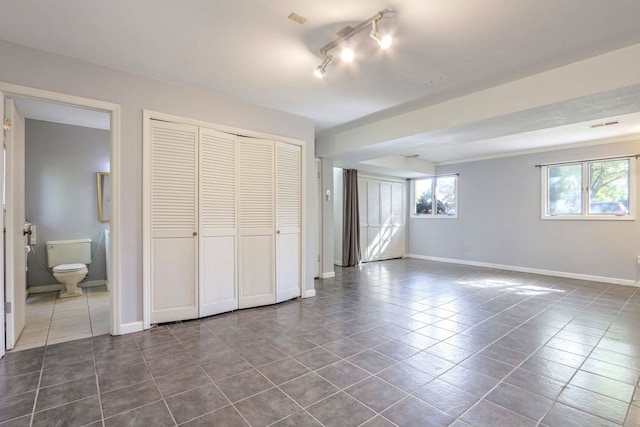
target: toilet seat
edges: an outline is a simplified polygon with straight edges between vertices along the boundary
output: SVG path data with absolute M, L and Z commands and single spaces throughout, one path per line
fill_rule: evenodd
M 81 263 L 74 263 L 70 264 L 63 264 L 53 267 L 53 272 L 56 273 L 64 273 L 77 272 L 86 269 L 86 265 Z

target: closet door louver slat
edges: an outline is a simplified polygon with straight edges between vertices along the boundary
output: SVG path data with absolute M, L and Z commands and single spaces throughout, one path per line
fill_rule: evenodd
M 156 125 L 151 127 L 153 144 L 151 151 L 151 203 L 152 231 L 187 230 L 192 231 L 196 229 L 195 219 L 196 215 L 196 173 L 195 166 L 196 134 L 193 129 L 175 129 Z
M 295 228 L 299 230 L 300 226 L 301 202 L 300 198 L 301 184 L 301 172 L 300 168 L 301 158 L 300 147 L 283 143 L 278 143 L 277 150 L 277 163 L 276 167 L 277 175 L 277 228 L 281 230 L 283 228 Z
M 239 210 L 240 229 L 273 229 L 274 225 L 273 220 L 274 201 L 273 194 L 273 161 L 274 153 L 272 141 L 256 140 L 243 138 L 239 148 L 240 175 L 239 180 L 240 199 Z
M 209 229 L 236 229 L 236 145 L 235 136 L 201 128 L 200 143 L 200 223 L 202 228 Z

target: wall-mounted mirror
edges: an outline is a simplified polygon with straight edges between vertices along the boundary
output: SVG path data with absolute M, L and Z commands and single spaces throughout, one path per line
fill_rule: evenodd
M 106 172 L 97 172 L 97 189 L 98 211 L 98 221 L 102 223 L 109 223 L 111 214 L 111 190 L 110 173 Z

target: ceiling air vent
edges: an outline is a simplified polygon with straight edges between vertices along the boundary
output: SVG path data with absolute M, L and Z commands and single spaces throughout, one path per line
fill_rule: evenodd
M 302 16 L 299 15 L 294 12 L 291 12 L 288 16 L 289 19 L 301 25 L 305 23 L 307 19 Z
M 593 128 L 597 128 L 607 126 L 615 125 L 619 124 L 619 121 L 610 121 L 612 122 L 607 122 L 595 124 L 590 126 L 593 130 Z

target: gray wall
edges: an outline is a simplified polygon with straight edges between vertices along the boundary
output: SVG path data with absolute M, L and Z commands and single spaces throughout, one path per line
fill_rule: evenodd
M 306 159 L 306 168 L 312 175 L 314 170 L 314 124 L 311 119 L 247 103 L 214 93 L 142 77 L 58 55 L 51 54 L 5 42 L 0 42 L 0 81 L 7 83 L 62 93 L 114 103 L 121 106 L 121 174 L 122 192 L 118 201 L 121 208 L 121 221 L 118 225 L 121 238 L 116 249 L 121 255 L 121 324 L 134 324 L 142 321 L 142 128 L 143 109 L 147 109 L 217 124 L 303 140 L 307 142 Z M 306 231 L 306 273 L 304 280 L 306 290 L 313 290 L 316 217 L 315 211 L 317 190 L 315 179 L 307 179 L 307 198 L 305 207 L 308 213 Z
M 39 260 L 46 265 L 47 261 L 45 242 L 51 240 L 63 240 L 89 238 L 93 241 L 91 253 L 97 252 L 94 262 L 89 266 L 89 280 L 106 279 L 104 248 L 104 238 L 98 247 L 103 230 L 110 224 L 98 222 L 96 172 L 108 172 L 110 163 L 110 148 L 109 131 L 26 119 L 25 154 L 25 207 L 26 219 L 37 226 L 37 242 L 35 249 Z M 50 275 L 37 264 L 32 252 L 28 256 L 28 267 L 27 282 L 29 287 L 57 283 Z
M 457 219 L 409 219 L 408 250 L 410 254 L 485 263 L 628 280 L 636 280 L 636 258 L 640 253 L 640 221 L 541 220 L 541 170 L 533 166 L 540 163 L 559 162 L 640 153 L 640 140 L 613 144 L 600 145 L 437 167 L 438 174 L 459 172 L 459 213 Z M 636 217 L 640 218 L 640 204 L 636 203 Z M 636 183 L 636 199 L 639 187 Z

